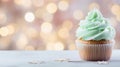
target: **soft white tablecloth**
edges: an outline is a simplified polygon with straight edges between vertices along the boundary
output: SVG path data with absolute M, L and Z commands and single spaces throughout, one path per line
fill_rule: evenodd
M 98 62 L 92 62 L 82 61 L 79 56 L 78 51 L 0 51 L 0 67 L 79 67 L 77 66 L 82 67 L 120 67 L 120 50 L 113 50 L 112 56 L 109 63 L 105 64 L 98 64 Z M 55 60 L 65 59 L 67 58 L 71 61 L 81 61 L 79 62 L 70 62 L 62 61 L 64 62 L 56 61 Z M 40 61 L 44 61 L 44 63 L 41 63 L 42 62 Z M 35 63 L 37 62 L 41 62 L 39 63 Z M 34 63 L 31 63 L 32 62 Z

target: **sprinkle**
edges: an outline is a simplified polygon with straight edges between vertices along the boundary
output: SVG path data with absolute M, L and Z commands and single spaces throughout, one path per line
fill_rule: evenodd
M 27 62 L 30 64 L 41 64 L 46 63 L 44 61 L 40 61 L 36 60 L 37 61 L 33 61 Z
M 56 59 L 55 61 L 62 62 L 67 61 L 67 62 L 71 59 L 65 58 L 58 58 L 60 59 Z
M 108 64 L 108 61 L 99 61 L 96 63 L 101 64 Z

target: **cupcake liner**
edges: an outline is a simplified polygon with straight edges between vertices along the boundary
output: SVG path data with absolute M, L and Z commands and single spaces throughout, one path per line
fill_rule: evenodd
M 92 44 L 94 43 L 90 44 L 82 43 L 78 40 L 77 42 L 76 40 L 76 44 L 80 54 L 81 58 L 85 60 L 91 60 L 96 61 L 105 60 L 109 60 L 112 52 L 112 48 L 114 43 L 114 41 L 113 39 L 111 43 L 101 44 Z

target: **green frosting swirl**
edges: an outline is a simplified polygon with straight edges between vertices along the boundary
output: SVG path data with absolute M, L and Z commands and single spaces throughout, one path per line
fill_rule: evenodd
M 102 15 L 99 10 L 95 9 L 91 11 L 90 11 L 85 19 L 86 20 L 83 20 L 81 21 L 79 26 L 76 32 L 76 36 L 77 36 L 79 40 L 80 38 L 84 40 L 103 40 L 101 39 L 109 40 L 114 39 L 115 35 L 115 29 L 110 25 L 108 20 L 102 16 Z

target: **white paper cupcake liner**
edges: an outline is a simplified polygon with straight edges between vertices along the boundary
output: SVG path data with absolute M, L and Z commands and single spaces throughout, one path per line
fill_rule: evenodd
M 99 60 L 97 61 L 104 60 L 109 60 L 112 52 L 112 48 L 115 42 L 113 39 L 113 42 L 108 44 L 84 44 L 79 42 L 81 41 L 76 41 L 76 44 L 80 54 L 81 58 L 85 59 L 86 60 Z

